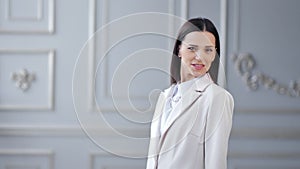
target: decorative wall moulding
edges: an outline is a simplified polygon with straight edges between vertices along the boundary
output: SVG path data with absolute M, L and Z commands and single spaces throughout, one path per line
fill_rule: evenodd
M 38 34 L 42 33 L 50 34 L 54 33 L 55 17 L 55 0 L 0 0 L 0 23 L 1 21 L 0 29 L 0 33 L 11 33 L 32 34 Z
M 286 169 L 294 169 L 299 167 L 300 163 L 299 159 L 300 155 L 296 150 L 287 149 L 283 149 L 279 147 L 286 147 L 287 142 L 283 142 L 280 144 L 274 144 L 274 146 L 270 146 L 265 144 L 257 144 L 257 146 L 253 146 L 253 147 L 249 152 L 249 149 L 245 145 L 246 149 L 242 148 L 239 150 L 231 150 L 228 155 L 229 160 L 228 167 L 230 169 Z M 272 144 L 269 140 L 268 144 Z
M 260 86 L 262 86 L 267 89 L 271 90 L 277 93 L 277 94 L 284 95 L 292 97 L 300 97 L 300 80 L 292 80 L 288 85 L 284 85 L 277 82 L 272 76 L 268 75 L 265 74 L 259 71 L 255 71 L 255 68 L 256 62 L 252 54 L 248 53 L 238 53 L 240 54 L 235 54 L 231 57 L 235 65 L 235 67 L 238 73 L 246 84 L 247 87 L 252 91 L 257 91 Z
M 11 78 L 15 83 L 16 87 L 20 89 L 24 92 L 28 90 L 31 86 L 31 84 L 36 78 L 36 77 L 35 73 L 29 73 L 27 69 L 22 69 L 16 72 L 12 72 L 11 77 Z
M 0 79 L 1 83 L 0 90 L 0 95 L 3 96 L 0 102 L 0 111 L 10 111 L 14 110 L 23 111 L 35 111 L 54 110 L 54 83 L 55 51 L 51 49 L 0 49 L 0 61 L 1 65 L 6 65 L 0 67 Z M 26 69 L 20 69 L 20 67 L 26 67 Z M 23 92 L 20 92 L 20 88 Z M 17 86 L 18 88 L 14 87 Z
M 43 15 L 43 0 L 6 0 L 7 9 L 6 12 L 6 16 L 8 20 L 15 21 L 19 21 L 17 20 L 24 21 L 39 21 L 42 19 Z M 22 6 L 23 10 L 13 10 L 18 6 Z M 26 11 L 25 13 L 20 11 Z
M 22 168 L 31 169 L 54 169 L 54 154 L 53 150 L 49 149 L 0 149 L 0 160 L 1 168 L 10 169 L 18 169 Z
M 60 137 L 64 138 L 75 137 L 79 137 L 86 138 L 86 134 L 82 129 L 82 128 L 77 126 L 57 125 L 48 125 L 50 126 L 42 125 L 0 125 L 0 136 L 12 136 L 39 137 Z M 137 135 L 144 137 L 147 137 L 149 128 L 145 127 L 137 128 L 121 128 L 119 127 L 114 129 L 117 131 L 120 131 L 120 133 L 125 133 L 130 136 Z M 112 138 L 116 135 L 109 130 L 101 128 L 96 128 L 92 131 L 95 131 L 97 133 L 96 137 L 111 138 Z
M 120 157 L 117 155 L 113 155 L 106 152 L 91 152 L 89 156 L 90 156 L 89 159 L 90 165 L 89 163 L 90 168 L 88 169 L 94 169 L 98 168 L 107 169 L 140 169 L 145 167 L 145 158 L 128 158 Z M 140 152 L 137 152 L 130 150 L 123 149 L 127 152 L 122 153 L 125 154 L 131 154 L 128 156 L 134 156 L 139 157 Z M 108 161 L 118 161 L 118 163 L 111 163 Z

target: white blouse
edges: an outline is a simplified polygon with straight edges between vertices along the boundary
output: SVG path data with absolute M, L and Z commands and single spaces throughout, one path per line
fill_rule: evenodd
M 178 112 L 179 111 L 173 111 L 179 106 L 176 106 L 181 104 L 181 98 L 183 94 L 184 93 L 191 87 L 198 78 L 194 78 L 194 79 L 181 83 L 178 83 L 172 86 L 168 91 L 167 96 L 167 100 L 165 104 L 164 109 L 162 116 L 160 127 L 160 130 L 162 134 L 164 130 L 167 125 L 166 124 L 172 123 L 172 121 L 176 116 Z

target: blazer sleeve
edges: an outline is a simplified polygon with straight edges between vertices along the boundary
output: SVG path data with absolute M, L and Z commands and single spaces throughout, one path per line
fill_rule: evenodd
M 205 160 L 204 164 L 206 169 L 227 169 L 227 155 L 228 143 L 231 130 L 232 126 L 232 119 L 234 103 L 233 98 L 227 91 L 220 93 L 214 97 L 210 100 L 206 123 L 204 143 L 204 156 Z

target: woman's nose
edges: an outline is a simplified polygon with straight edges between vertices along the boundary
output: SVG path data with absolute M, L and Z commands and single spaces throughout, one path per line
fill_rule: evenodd
M 199 49 L 199 51 L 195 52 L 195 59 L 200 60 L 202 60 L 202 53 Z

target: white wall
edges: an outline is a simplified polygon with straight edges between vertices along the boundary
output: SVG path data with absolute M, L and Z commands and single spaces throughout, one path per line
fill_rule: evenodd
M 235 98 L 235 109 L 234 126 L 231 143 L 231 157 L 230 164 L 231 168 L 299 168 L 300 164 L 298 160 L 299 158 L 299 128 L 300 110 L 299 97 L 293 97 L 283 94 L 285 90 L 291 91 L 290 82 L 299 79 L 299 74 L 300 68 L 296 65 L 299 61 L 298 53 L 295 49 L 299 48 L 299 34 L 297 33 L 300 27 L 300 23 L 298 18 L 300 14 L 298 9 L 299 1 L 291 0 L 285 2 L 278 0 L 273 1 L 265 0 L 266 1 L 228 0 L 228 39 L 227 44 L 228 48 L 227 77 L 228 87 Z M 256 65 L 247 72 L 254 76 L 260 73 L 276 81 L 268 90 L 268 80 L 259 80 L 258 86 L 257 90 L 250 90 L 247 86 L 244 78 L 239 73 L 236 65 L 231 57 L 234 55 L 241 56 L 246 53 L 251 54 Z M 246 59 L 244 63 L 249 63 L 252 61 Z M 277 88 L 282 88 L 279 94 Z

